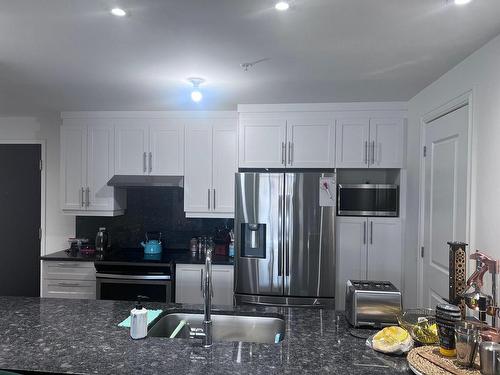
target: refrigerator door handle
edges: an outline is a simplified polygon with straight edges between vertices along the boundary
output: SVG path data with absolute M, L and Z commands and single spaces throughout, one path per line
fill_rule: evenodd
M 290 195 L 286 195 L 285 210 L 285 276 L 289 277 L 290 273 L 289 271 L 290 253 L 290 245 L 289 247 L 290 241 Z
M 279 197 L 278 204 L 278 208 L 279 212 L 278 217 L 278 268 L 278 276 L 283 276 L 283 228 L 282 230 L 283 224 L 283 197 L 281 194 Z

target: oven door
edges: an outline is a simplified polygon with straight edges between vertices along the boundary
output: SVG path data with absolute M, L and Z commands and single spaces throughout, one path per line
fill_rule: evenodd
M 338 195 L 337 214 L 340 216 L 376 216 L 397 217 L 399 213 L 399 186 L 390 184 L 338 184 Z
M 172 302 L 171 283 L 171 279 L 170 275 L 132 275 L 116 274 L 96 273 L 96 293 L 97 299 L 106 300 L 119 300 L 136 301 L 138 295 L 147 296 L 149 302 L 160 302 L 167 303 Z

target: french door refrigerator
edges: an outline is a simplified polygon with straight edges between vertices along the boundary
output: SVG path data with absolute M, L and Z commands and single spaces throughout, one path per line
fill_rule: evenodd
M 235 242 L 236 246 L 235 271 L 235 295 L 236 303 L 271 304 L 275 305 L 334 306 L 335 288 L 335 204 L 336 185 L 334 173 L 306 172 L 308 173 L 236 173 L 236 184 Z

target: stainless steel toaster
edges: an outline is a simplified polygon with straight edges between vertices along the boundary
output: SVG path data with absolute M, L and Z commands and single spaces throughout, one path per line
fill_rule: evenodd
M 397 314 L 402 310 L 402 299 L 401 292 L 391 283 L 386 281 L 348 280 L 346 284 L 345 312 L 348 322 L 355 327 L 364 326 L 368 326 L 379 327 L 397 324 Z

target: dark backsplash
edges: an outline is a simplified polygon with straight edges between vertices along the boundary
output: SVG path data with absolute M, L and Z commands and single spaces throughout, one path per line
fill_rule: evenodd
M 184 192 L 182 188 L 172 187 L 141 187 L 139 188 L 129 188 L 127 192 L 127 209 L 125 215 L 114 217 L 76 217 L 76 236 L 90 239 L 93 244 L 98 228 L 102 226 L 106 227 L 110 235 L 113 248 L 132 248 L 139 247 L 140 242 L 144 240 L 145 231 L 161 231 L 164 244 L 164 248 L 175 249 L 188 249 L 190 238 L 205 235 L 212 236 L 216 228 L 224 227 L 233 228 L 234 224 L 234 219 L 211 219 L 185 218 L 183 196 Z

